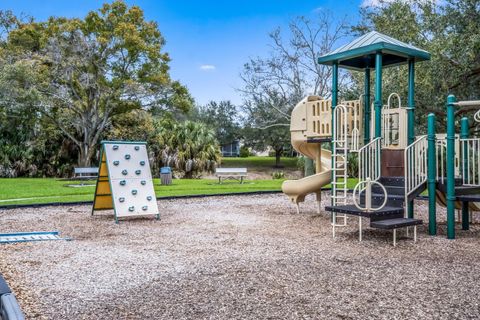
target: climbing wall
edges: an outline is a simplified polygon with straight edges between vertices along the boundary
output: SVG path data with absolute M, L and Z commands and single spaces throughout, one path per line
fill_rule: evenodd
M 135 216 L 156 215 L 158 219 L 159 214 L 147 152 L 146 143 L 142 142 L 102 142 L 102 158 L 97 185 L 93 210 L 114 209 L 116 219 L 124 217 Z

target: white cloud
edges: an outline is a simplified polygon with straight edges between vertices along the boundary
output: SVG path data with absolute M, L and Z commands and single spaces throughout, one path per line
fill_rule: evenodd
M 200 65 L 200 70 L 205 71 L 212 71 L 216 69 L 216 66 L 215 65 L 207 64 L 203 64 L 205 65 Z

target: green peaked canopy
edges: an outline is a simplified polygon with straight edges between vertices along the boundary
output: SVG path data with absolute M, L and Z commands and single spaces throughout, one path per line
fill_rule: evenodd
M 430 54 L 426 51 L 409 44 L 400 41 L 388 36 L 375 31 L 372 31 L 325 55 L 318 58 L 318 64 L 332 65 L 336 61 L 340 67 L 349 69 L 362 70 L 368 67 L 375 68 L 375 55 L 378 51 L 382 53 L 382 66 L 392 66 L 407 63 L 410 58 L 416 62 L 430 59 Z

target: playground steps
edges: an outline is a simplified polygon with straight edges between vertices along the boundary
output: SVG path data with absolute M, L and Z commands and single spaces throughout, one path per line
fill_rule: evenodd
M 422 225 L 423 221 L 419 219 L 407 218 L 394 218 L 396 219 L 391 219 L 376 221 L 371 221 L 370 226 L 373 228 L 390 230 L 417 225 Z
M 404 177 L 382 177 L 378 180 L 385 188 L 387 192 L 387 203 L 386 205 L 394 207 L 403 207 L 405 203 L 405 196 Z M 383 191 L 379 186 L 373 184 L 372 189 L 372 205 L 381 205 L 385 198 Z M 408 196 L 408 201 L 413 200 L 425 190 L 427 186 L 426 183 L 420 186 L 413 192 Z M 362 192 L 360 195 L 360 200 L 361 204 L 365 204 L 365 196 Z
M 382 177 L 378 180 L 385 188 L 387 192 L 387 201 L 385 207 L 377 211 L 367 212 L 358 208 L 354 205 L 325 206 L 326 211 L 357 216 L 365 217 L 370 219 L 370 225 L 372 228 L 385 229 L 394 229 L 421 224 L 422 220 L 416 219 L 404 218 L 405 192 L 405 181 L 404 177 L 399 177 L 392 176 L 388 177 Z M 376 185 L 372 185 L 372 204 L 378 206 L 384 202 L 385 196 L 382 189 Z M 408 196 L 408 201 L 412 200 L 423 192 L 428 185 L 423 184 Z M 365 205 L 365 194 L 363 191 L 360 195 L 360 204 Z
M 455 182 L 455 193 L 457 200 L 461 201 L 470 202 L 480 202 L 480 187 L 476 186 L 466 186 L 462 184 L 462 179 L 456 177 Z M 446 180 L 440 180 L 437 184 L 437 189 L 446 195 Z
M 366 217 L 371 219 L 371 221 L 376 221 L 388 219 L 398 218 L 402 218 L 404 214 L 404 209 L 400 207 L 394 207 L 386 206 L 380 210 L 376 211 L 368 212 L 358 209 L 355 205 L 326 206 L 325 209 L 326 211 L 338 213 L 343 214 Z

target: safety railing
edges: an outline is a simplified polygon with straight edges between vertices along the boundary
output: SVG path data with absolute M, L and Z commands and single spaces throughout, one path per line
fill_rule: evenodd
M 382 138 L 378 137 L 371 141 L 367 144 L 360 148 L 359 152 L 359 182 L 366 181 L 368 177 L 372 181 L 376 181 L 380 178 L 381 174 L 381 156 L 380 156 L 382 144 Z
M 460 139 L 461 150 L 463 154 L 462 155 L 462 163 L 463 167 L 462 174 L 462 180 L 464 185 L 469 186 L 480 186 L 480 138 L 467 138 L 465 139 Z
M 333 114 L 333 121 L 334 125 L 333 132 L 333 139 L 339 141 L 347 141 L 347 148 L 353 152 L 357 152 L 360 147 L 361 141 L 361 125 L 362 121 L 361 116 L 360 104 L 358 100 L 353 100 L 351 101 L 345 101 L 335 107 L 335 110 Z
M 404 174 L 405 180 L 405 201 L 408 201 L 408 196 L 413 193 L 416 189 L 427 181 L 427 152 L 428 144 L 426 135 L 416 138 L 416 141 L 411 144 L 405 149 L 404 154 L 404 162 L 405 170 Z
M 436 150 L 437 164 L 436 168 L 437 170 L 436 177 L 437 181 L 444 183 L 446 179 L 446 161 L 447 163 L 446 154 L 446 134 L 436 134 Z M 458 177 L 460 176 L 460 144 L 459 135 L 455 135 L 455 158 L 454 160 L 455 176 Z

